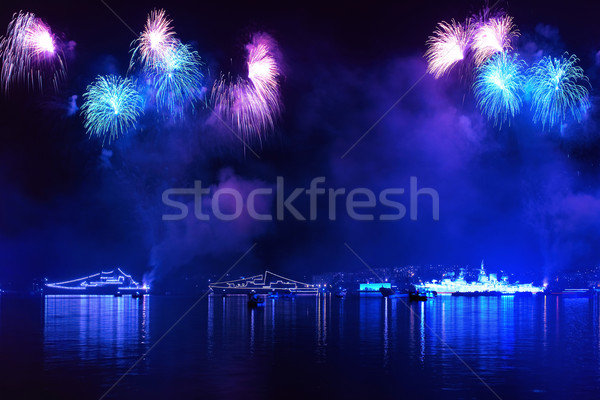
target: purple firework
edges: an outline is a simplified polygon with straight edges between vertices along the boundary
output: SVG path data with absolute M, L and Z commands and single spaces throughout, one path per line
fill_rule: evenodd
M 212 99 L 216 112 L 234 125 L 241 134 L 245 140 L 256 138 L 262 140 L 264 133 L 273 130 L 277 119 L 281 114 L 282 107 L 279 82 L 281 75 L 281 69 L 277 60 L 278 47 L 274 39 L 265 33 L 258 33 L 253 35 L 250 43 L 246 46 L 247 56 L 248 78 L 239 78 L 232 82 L 227 80 L 223 77 L 215 83 L 212 93 Z
M 58 40 L 52 32 L 50 27 L 32 13 L 18 12 L 13 18 L 8 27 L 6 36 L 0 41 L 0 54 L 2 58 L 2 65 L 0 76 L 4 90 L 8 92 L 10 85 L 19 82 L 27 82 L 30 86 L 43 90 L 46 80 L 50 80 L 57 91 L 59 83 L 65 78 L 65 66 L 64 57 Z

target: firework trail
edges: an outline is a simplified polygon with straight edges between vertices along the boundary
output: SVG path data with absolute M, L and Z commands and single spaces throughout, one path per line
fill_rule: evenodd
M 579 59 L 575 56 L 566 54 L 559 58 L 545 57 L 531 68 L 527 84 L 528 93 L 531 97 L 531 107 L 534 112 L 533 122 L 541 121 L 543 126 L 551 127 L 556 124 L 562 124 L 569 110 L 576 121 L 580 122 L 585 111 L 590 107 L 587 88 L 578 82 L 590 83 L 581 66 L 576 66 Z
M 479 23 L 475 31 L 473 39 L 472 48 L 474 52 L 473 58 L 476 66 L 480 66 L 494 54 L 503 51 L 512 49 L 511 40 L 520 34 L 514 25 L 512 17 L 504 15 L 499 17 L 491 17 L 488 21 Z
M 85 121 L 84 125 L 87 131 L 88 135 L 101 137 L 103 145 L 107 139 L 109 144 L 135 125 L 137 118 L 143 113 L 143 100 L 136 90 L 134 83 L 130 79 L 112 76 L 98 76 L 94 82 L 87 87 L 87 91 L 83 96 L 85 100 L 81 110 Z
M 165 59 L 171 55 L 178 42 L 173 29 L 170 25 L 172 21 L 166 17 L 164 10 L 154 10 L 150 12 L 143 31 L 138 39 L 133 42 L 135 46 L 132 53 L 130 68 L 138 61 L 144 69 L 154 69 L 159 68 L 165 63 Z
M 464 24 L 457 23 L 454 19 L 450 23 L 440 22 L 437 28 L 427 41 L 428 47 L 425 56 L 428 62 L 427 72 L 432 74 L 437 79 L 450 71 L 455 65 L 466 57 L 466 54 L 469 49 L 474 30 L 474 26 L 469 18 Z
M 0 53 L 2 60 L 2 65 L 0 76 L 4 90 L 8 92 L 10 85 L 19 82 L 26 82 L 31 86 L 42 91 L 45 79 L 51 80 L 55 91 L 66 75 L 64 58 L 59 41 L 49 27 L 39 18 L 32 13 L 15 13 L 8 27 L 6 35 L 0 42 Z
M 279 81 L 281 73 L 276 56 L 278 52 L 277 43 L 268 34 L 258 33 L 252 36 L 251 42 L 246 46 L 247 54 L 248 79 L 239 78 L 234 82 L 229 82 L 223 77 L 214 84 L 212 95 L 212 99 L 216 111 L 225 119 L 231 121 L 245 139 L 257 138 L 262 141 L 262 135 L 267 131 L 274 129 L 275 121 L 281 114 L 282 105 L 280 95 Z
M 484 114 L 490 119 L 494 118 L 495 125 L 499 123 L 501 127 L 504 121 L 515 116 L 519 112 L 523 102 L 522 96 L 526 79 L 524 74 L 525 66 L 524 61 L 519 61 L 517 54 L 511 55 L 506 52 L 502 52 L 494 55 L 477 70 L 477 75 L 474 84 L 474 89 L 475 95 L 478 105 Z

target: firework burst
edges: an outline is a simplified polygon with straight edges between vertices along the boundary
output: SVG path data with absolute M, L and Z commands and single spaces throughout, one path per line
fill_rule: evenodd
M 158 109 L 168 111 L 171 115 L 181 117 L 186 104 L 192 104 L 202 97 L 202 87 L 203 75 L 201 71 L 201 61 L 198 53 L 192 50 L 190 46 L 179 43 L 171 49 L 162 62 L 149 72 L 150 78 L 156 91 L 156 100 Z
M 108 144 L 135 126 L 137 119 L 143 112 L 143 100 L 136 90 L 134 84 L 130 79 L 113 76 L 98 76 L 94 82 L 87 87 L 87 91 L 83 96 L 85 101 L 81 109 L 85 121 L 84 125 L 87 131 L 88 135 L 101 137 L 103 145 L 108 139 Z
M 281 114 L 281 103 L 279 81 L 281 74 L 276 56 L 277 52 L 277 44 L 271 37 L 263 33 L 253 35 L 251 42 L 246 46 L 247 54 L 248 79 L 239 78 L 234 82 L 229 82 L 222 77 L 213 87 L 212 100 L 215 105 L 215 111 L 232 122 L 245 139 L 257 138 L 261 140 L 265 132 L 274 129 L 275 121 Z
M 533 122 L 541 121 L 543 126 L 551 127 L 556 124 L 562 124 L 569 110 L 576 121 L 580 122 L 584 113 L 590 106 L 588 98 L 588 90 L 581 82 L 589 85 L 589 81 L 581 67 L 577 66 L 579 60 L 574 54 L 569 57 L 566 52 L 561 58 L 545 57 L 531 68 L 527 84 L 528 93 L 531 97 L 531 107 L 534 112 Z
M 64 58 L 59 41 L 46 24 L 32 13 L 19 12 L 15 14 L 8 27 L 6 36 L 0 41 L 0 54 L 2 58 L 2 65 L 0 76 L 4 90 L 8 91 L 10 86 L 18 82 L 25 82 L 31 86 L 42 91 L 46 80 L 50 80 L 55 90 L 58 90 L 58 86 L 65 76 L 65 65 Z
M 448 73 L 456 64 L 464 59 L 469 48 L 474 29 L 473 25 L 469 19 L 463 25 L 451 19 L 450 23 L 444 22 L 440 22 L 437 28 L 427 41 L 428 47 L 425 56 L 428 62 L 427 72 L 432 74 L 436 79 Z
M 484 114 L 501 126 L 504 121 L 515 116 L 519 112 L 523 102 L 523 90 L 526 79 L 524 73 L 525 63 L 518 60 L 518 54 L 511 55 L 506 52 L 502 52 L 494 55 L 477 70 L 477 75 L 474 84 L 475 95 L 478 105 Z
M 130 66 L 133 66 L 138 59 L 143 68 L 148 69 L 153 69 L 160 68 L 165 62 L 166 58 L 172 55 L 173 49 L 177 47 L 178 41 L 175 36 L 175 32 L 171 26 L 171 20 L 166 17 L 164 10 L 152 10 L 148 17 L 144 29 L 139 38 L 133 42 L 134 47 Z
M 475 52 L 473 58 L 476 66 L 480 66 L 493 55 L 496 53 L 512 49 L 512 40 L 520 34 L 514 25 L 512 17 L 504 15 L 504 16 L 490 18 L 487 22 L 481 22 L 476 29 L 473 37 L 472 50 Z
M 198 53 L 189 46 L 181 43 L 171 26 L 172 21 L 167 18 L 164 10 L 153 10 L 149 15 L 144 30 L 138 39 L 133 42 L 134 47 L 130 65 L 130 70 L 138 63 L 141 67 L 144 75 L 153 88 L 153 92 L 158 110 L 167 112 L 171 116 L 182 118 L 185 107 L 188 103 L 193 107 L 194 102 L 201 98 L 203 91 L 202 83 L 204 78 L 201 69 L 202 63 Z

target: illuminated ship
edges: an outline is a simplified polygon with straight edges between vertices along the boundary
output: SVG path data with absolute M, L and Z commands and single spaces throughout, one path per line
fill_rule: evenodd
M 141 285 L 137 282 L 129 275 L 123 272 L 120 268 L 107 272 L 101 272 L 96 274 L 81 278 L 63 282 L 51 283 L 45 283 L 43 290 L 43 294 L 64 294 L 87 295 L 127 295 L 125 294 L 140 295 L 147 294 L 150 288 L 145 284 Z
M 223 281 L 209 284 L 209 288 L 216 294 L 223 294 L 228 295 L 232 294 L 247 295 L 253 292 L 257 294 L 265 294 L 288 293 L 294 295 L 314 295 L 318 294 L 318 288 L 314 285 L 309 284 L 293 280 L 276 274 L 266 270 L 264 274 L 256 275 L 251 277 L 228 281 Z
M 531 283 L 525 284 L 516 283 L 512 284 L 508 282 L 508 277 L 504 276 L 498 281 L 497 274 L 486 274 L 483 261 L 479 273 L 478 280 L 473 282 L 467 282 L 464 277 L 464 271 L 461 270 L 459 277 L 455 279 L 447 278 L 440 281 L 435 280 L 415 286 L 418 290 L 436 292 L 441 295 L 464 294 L 471 295 L 475 295 L 479 294 L 484 295 L 488 294 L 511 295 L 526 293 L 536 294 L 544 291 L 544 287 L 535 286 Z

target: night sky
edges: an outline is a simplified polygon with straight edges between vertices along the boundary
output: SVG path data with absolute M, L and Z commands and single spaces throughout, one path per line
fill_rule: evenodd
M 521 33 L 514 48 L 530 66 L 541 55 L 577 54 L 590 82 L 592 107 L 580 125 L 570 121 L 562 130 L 533 125 L 528 107 L 509 125 L 497 128 L 478 111 L 468 79 L 455 74 L 436 80 L 428 74 L 343 160 L 341 155 L 426 71 L 425 42 L 440 20 L 461 19 L 481 9 L 482 2 L 401 3 L 352 5 L 347 2 L 194 2 L 107 2 L 136 31 L 141 31 L 149 10 L 165 8 L 181 41 L 192 45 L 204 59 L 207 88 L 220 73 L 244 74 L 244 45 L 253 32 L 267 32 L 279 42 L 285 74 L 281 87 L 285 110 L 277 127 L 264 143 L 251 143 L 261 159 L 251 154 L 201 106 L 180 123 L 159 120 L 150 112 L 140 119 L 137 130 L 106 147 L 85 133 L 81 116 L 71 105 L 72 95 L 80 108 L 85 87 L 99 74 L 126 74 L 134 35 L 100 2 L 3 2 L 0 8 L 0 24 L 4 33 L 14 11 L 31 11 L 44 19 L 72 48 L 65 51 L 68 77 L 58 93 L 35 93 L 19 86 L 0 99 L 0 284 L 25 287 L 35 277 L 63 280 L 118 267 L 161 286 L 177 285 L 177 279 L 222 273 L 255 242 L 257 246 L 233 272 L 257 274 L 267 268 L 296 278 L 329 271 L 359 271 L 365 268 L 345 247 L 346 242 L 374 268 L 414 264 L 477 264 L 483 257 L 492 271 L 500 268 L 513 273 L 533 273 L 542 281 L 558 271 L 600 264 L 600 193 L 598 89 L 600 85 L 600 27 L 592 2 L 518 2 L 500 4 L 513 18 Z M 192 187 L 196 179 L 206 186 L 238 188 L 243 194 L 259 186 L 274 187 L 277 176 L 284 176 L 286 187 L 308 187 L 312 178 L 324 175 L 327 188 L 369 188 L 376 192 L 388 187 L 408 188 L 410 176 L 417 176 L 420 186 L 435 188 L 440 194 L 440 221 L 431 220 L 431 203 L 419 203 L 419 220 L 358 222 L 342 216 L 336 221 L 327 220 L 326 200 L 320 203 L 318 221 L 294 221 L 288 213 L 285 221 L 253 221 L 245 214 L 239 220 L 202 222 L 190 217 L 180 222 L 163 222 L 162 191 L 174 187 Z M 308 215 L 308 199 L 304 196 L 297 209 Z M 261 206 L 274 212 L 274 203 Z

